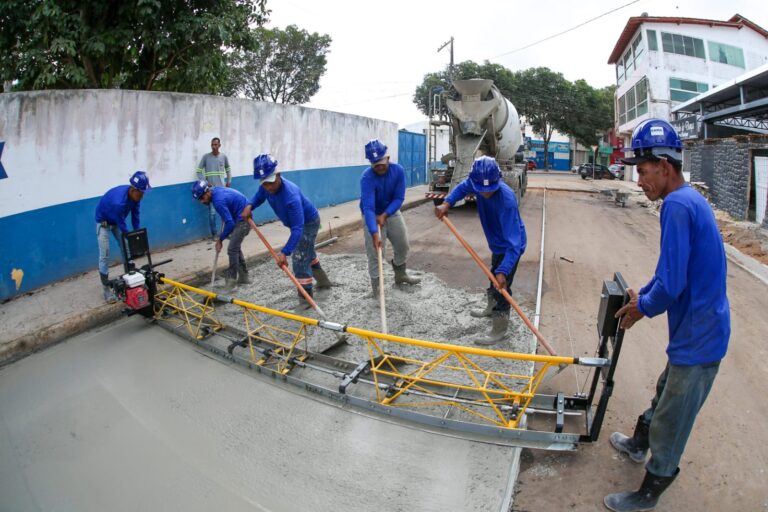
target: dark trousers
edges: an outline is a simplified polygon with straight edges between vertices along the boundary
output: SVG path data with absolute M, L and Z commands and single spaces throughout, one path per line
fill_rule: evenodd
M 489 280 L 490 284 L 487 293 L 492 295 L 496 302 L 495 306 L 493 308 L 493 312 L 509 312 L 511 307 L 510 305 L 504 297 L 493 285 Z M 510 272 L 505 275 L 506 279 L 506 290 L 511 296 L 511 286 L 518 266 L 519 259 L 512 268 Z M 491 264 L 491 273 L 495 275 L 497 267 L 500 265 L 504 258 L 505 254 L 493 254 Z
M 243 241 L 250 231 L 250 227 L 248 223 L 244 221 L 240 221 L 236 223 L 235 227 L 228 237 L 229 241 L 227 252 L 229 260 L 229 265 L 226 277 L 233 279 L 237 279 L 239 270 L 243 274 L 247 273 L 245 259 L 241 247 Z

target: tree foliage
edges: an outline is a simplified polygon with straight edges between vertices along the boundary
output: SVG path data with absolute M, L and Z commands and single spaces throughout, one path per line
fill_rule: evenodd
M 245 51 L 234 57 L 235 65 L 239 78 L 235 79 L 242 93 L 249 98 L 291 104 L 299 104 L 307 102 L 319 89 L 319 82 L 326 69 L 327 55 L 331 41 L 330 36 L 310 33 L 291 24 L 285 30 L 258 28 L 253 31 L 254 51 Z
M 492 79 L 503 95 L 513 103 L 520 114 L 542 138 L 544 143 L 545 167 L 548 167 L 548 148 L 551 137 L 555 130 L 571 135 L 579 142 L 585 145 L 596 144 L 599 132 L 603 132 L 613 126 L 613 94 L 616 88 L 612 86 L 601 89 L 594 89 L 582 79 L 571 83 L 560 74 L 544 67 L 534 68 L 513 72 L 502 66 L 487 62 L 480 64 L 468 61 L 455 65 L 453 75 L 455 79 L 484 78 Z M 450 84 L 448 68 L 442 71 L 427 74 L 416 89 L 413 100 L 421 112 L 428 116 L 430 92 L 436 87 L 448 88 Z
M 267 21 L 269 12 L 266 8 L 266 0 L 139 0 L 126 2 L 114 0 L 4 0 L 0 4 L 0 51 L 3 55 L 0 65 L 0 81 L 13 81 L 15 90 L 65 88 L 116 88 L 225 94 L 233 88 L 228 77 L 228 50 L 252 46 L 250 25 L 261 25 Z

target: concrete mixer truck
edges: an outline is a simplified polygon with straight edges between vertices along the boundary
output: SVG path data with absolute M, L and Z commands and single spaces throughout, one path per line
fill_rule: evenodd
M 428 197 L 438 204 L 469 174 L 474 159 L 483 155 L 495 157 L 502 171 L 502 178 L 515 191 L 519 203 L 525 193 L 527 182 L 527 167 L 520 152 L 523 141 L 518 113 L 512 103 L 503 96 L 492 80 L 482 79 L 454 80 L 448 90 L 434 89 L 431 97 L 428 142 L 428 159 L 430 168 Z M 440 148 L 441 134 L 448 128 L 448 153 L 443 153 L 446 147 Z M 466 200 L 475 200 L 470 195 Z

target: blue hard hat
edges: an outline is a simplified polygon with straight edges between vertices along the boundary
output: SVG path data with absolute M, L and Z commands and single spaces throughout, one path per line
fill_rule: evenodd
M 194 199 L 199 200 L 206 192 L 210 190 L 210 185 L 204 180 L 199 180 L 194 183 L 192 187 L 192 195 Z
M 477 193 L 486 192 L 493 192 L 499 189 L 501 173 L 498 164 L 494 158 L 487 156 L 483 156 L 474 160 L 469 176 L 474 189 Z
M 631 147 L 626 150 L 634 152 L 634 157 L 621 159 L 623 163 L 634 165 L 649 160 L 657 160 L 662 157 L 682 162 L 682 143 L 674 127 L 665 120 L 653 118 L 642 122 L 634 129 L 631 139 Z
M 254 179 L 260 180 L 264 180 L 274 173 L 278 163 L 272 156 L 267 153 L 263 153 L 255 157 L 253 163 L 254 175 Z
M 145 192 L 151 188 L 147 174 L 143 171 L 136 171 L 132 176 L 129 181 L 131 186 L 143 192 Z
M 387 147 L 377 139 L 371 139 L 365 146 L 365 155 L 367 160 L 372 164 L 376 163 L 386 157 Z

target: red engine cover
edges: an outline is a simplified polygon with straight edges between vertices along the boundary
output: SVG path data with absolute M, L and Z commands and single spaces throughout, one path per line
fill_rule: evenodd
M 146 307 L 149 303 L 149 297 L 147 287 L 139 286 L 137 287 L 126 289 L 125 304 L 131 308 L 137 310 Z

